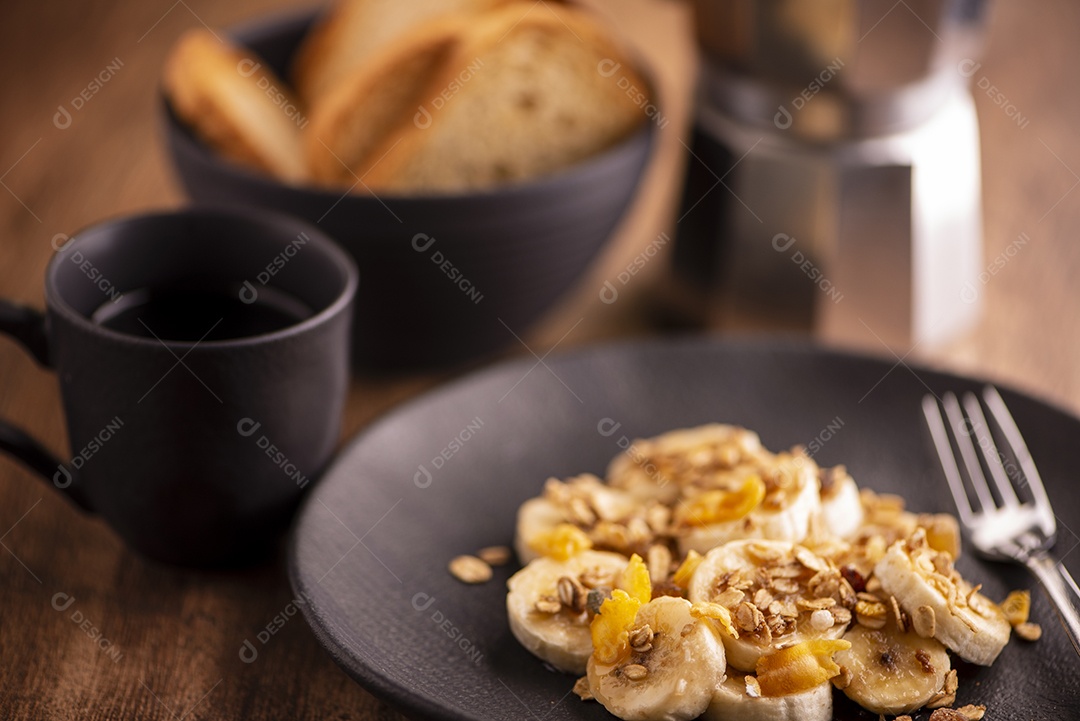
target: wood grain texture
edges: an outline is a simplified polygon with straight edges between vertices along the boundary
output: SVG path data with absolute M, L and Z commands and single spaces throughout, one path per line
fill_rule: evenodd
M 321 650 L 299 615 L 292 615 L 249 665 L 240 659 L 240 648 L 288 608 L 292 599 L 280 560 L 243 573 L 213 574 L 178 571 L 145 562 L 127 551 L 101 521 L 80 514 L 21 467 L 0 457 L 0 718 L 39 719 L 389 719 L 400 718 L 348 679 Z M 161 141 L 155 95 L 161 65 L 170 44 L 182 31 L 201 22 L 217 27 L 297 3 L 280 0 L 243 0 L 233 3 L 113 0 L 12 0 L 0 9 L 0 183 L 0 296 L 41 307 L 43 274 L 54 236 L 118 214 L 182 204 Z M 1080 244 L 1074 239 L 1080 223 L 1080 96 L 1072 74 L 1080 64 L 1080 6 L 1067 0 L 1037 0 L 994 4 L 980 78 L 986 76 L 1030 121 L 1021 129 L 984 92 L 976 95 L 983 136 L 987 260 L 998 257 L 1021 232 L 1032 240 L 985 285 L 986 313 L 978 329 L 944 348 L 912 355 L 935 364 L 986 374 L 1080 410 Z M 599 303 L 596 293 L 636 252 L 668 227 L 681 169 L 695 63 L 686 8 L 673 0 L 611 0 L 603 10 L 630 38 L 654 74 L 671 123 L 642 193 L 612 245 L 571 295 L 523 338 L 534 352 L 653 332 L 645 314 L 652 280 L 664 272 L 657 262 L 617 305 Z M 60 453 L 67 452 L 56 379 L 7 341 L 0 340 L 0 418 L 13 419 Z M 351 435 L 387 409 L 448 377 L 357 378 L 350 392 L 343 435 Z M 122 62 L 115 75 L 60 130 L 52 120 L 104 67 Z M 84 620 L 110 643 L 105 650 L 80 625 Z M 507 356 L 530 352 L 511 340 Z

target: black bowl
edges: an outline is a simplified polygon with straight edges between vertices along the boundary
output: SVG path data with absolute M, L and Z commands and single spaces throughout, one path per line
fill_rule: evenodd
M 287 185 L 225 161 L 195 137 L 163 100 L 167 142 L 177 174 L 188 196 L 197 204 L 238 205 L 286 212 L 315 223 L 354 256 L 362 277 L 355 308 L 354 365 L 368 370 L 405 370 L 450 366 L 491 354 L 514 340 L 512 333 L 521 334 L 578 280 L 609 237 L 630 203 L 654 144 L 654 125 L 650 123 L 622 143 L 563 172 L 485 192 L 435 196 L 352 195 L 341 191 Z M 315 17 L 307 13 L 253 23 L 231 34 L 237 41 L 253 50 L 284 78 L 292 55 Z

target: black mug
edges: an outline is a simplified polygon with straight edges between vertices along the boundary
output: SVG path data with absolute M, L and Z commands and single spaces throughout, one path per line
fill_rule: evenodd
M 337 443 L 348 383 L 351 315 L 359 275 L 352 260 L 331 240 L 305 222 L 273 214 L 197 208 L 105 222 L 71 237 L 57 236 L 45 283 L 46 313 L 0 301 L 0 331 L 21 342 L 40 363 L 58 372 L 72 456 L 65 464 L 17 428 L 0 422 L 0 448 L 25 463 L 81 508 L 101 516 L 133 549 L 159 561 L 192 566 L 234 565 L 262 557 L 286 527 L 302 493 L 328 462 Z

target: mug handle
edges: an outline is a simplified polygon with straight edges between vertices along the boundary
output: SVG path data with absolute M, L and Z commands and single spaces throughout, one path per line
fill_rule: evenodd
M 31 308 L 0 300 L 0 334 L 5 334 L 20 342 L 42 366 L 49 367 L 48 347 L 46 329 L 46 320 L 44 314 Z
M 11 455 L 60 490 L 76 505 L 85 510 L 89 510 L 76 475 L 40 443 L 19 428 L 0 419 L 0 451 Z M 44 367 L 49 367 L 49 357 L 45 315 L 31 308 L 0 300 L 0 335 L 7 335 L 17 341 Z

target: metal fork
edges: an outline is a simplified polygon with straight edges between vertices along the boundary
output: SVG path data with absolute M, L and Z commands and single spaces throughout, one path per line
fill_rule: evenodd
M 988 559 L 1013 561 L 1025 564 L 1038 579 L 1055 607 L 1074 649 L 1080 655 L 1080 589 L 1066 568 L 1051 552 L 1056 539 L 1056 519 L 1040 476 L 1024 440 L 998 391 L 990 385 L 983 390 L 983 400 L 1011 451 L 1011 459 L 998 451 L 978 397 L 969 392 L 963 395 L 963 408 L 954 393 L 944 393 L 941 403 L 945 413 L 944 418 L 937 400 L 931 395 L 924 396 L 922 404 L 924 414 L 962 523 L 977 551 Z M 972 509 L 950 440 L 947 425 L 951 430 L 969 480 L 981 507 L 977 512 Z M 996 502 L 985 477 L 976 444 L 998 492 L 1000 504 Z M 1021 503 L 1013 486 L 1021 488 L 1026 483 L 1030 490 L 1033 501 Z

